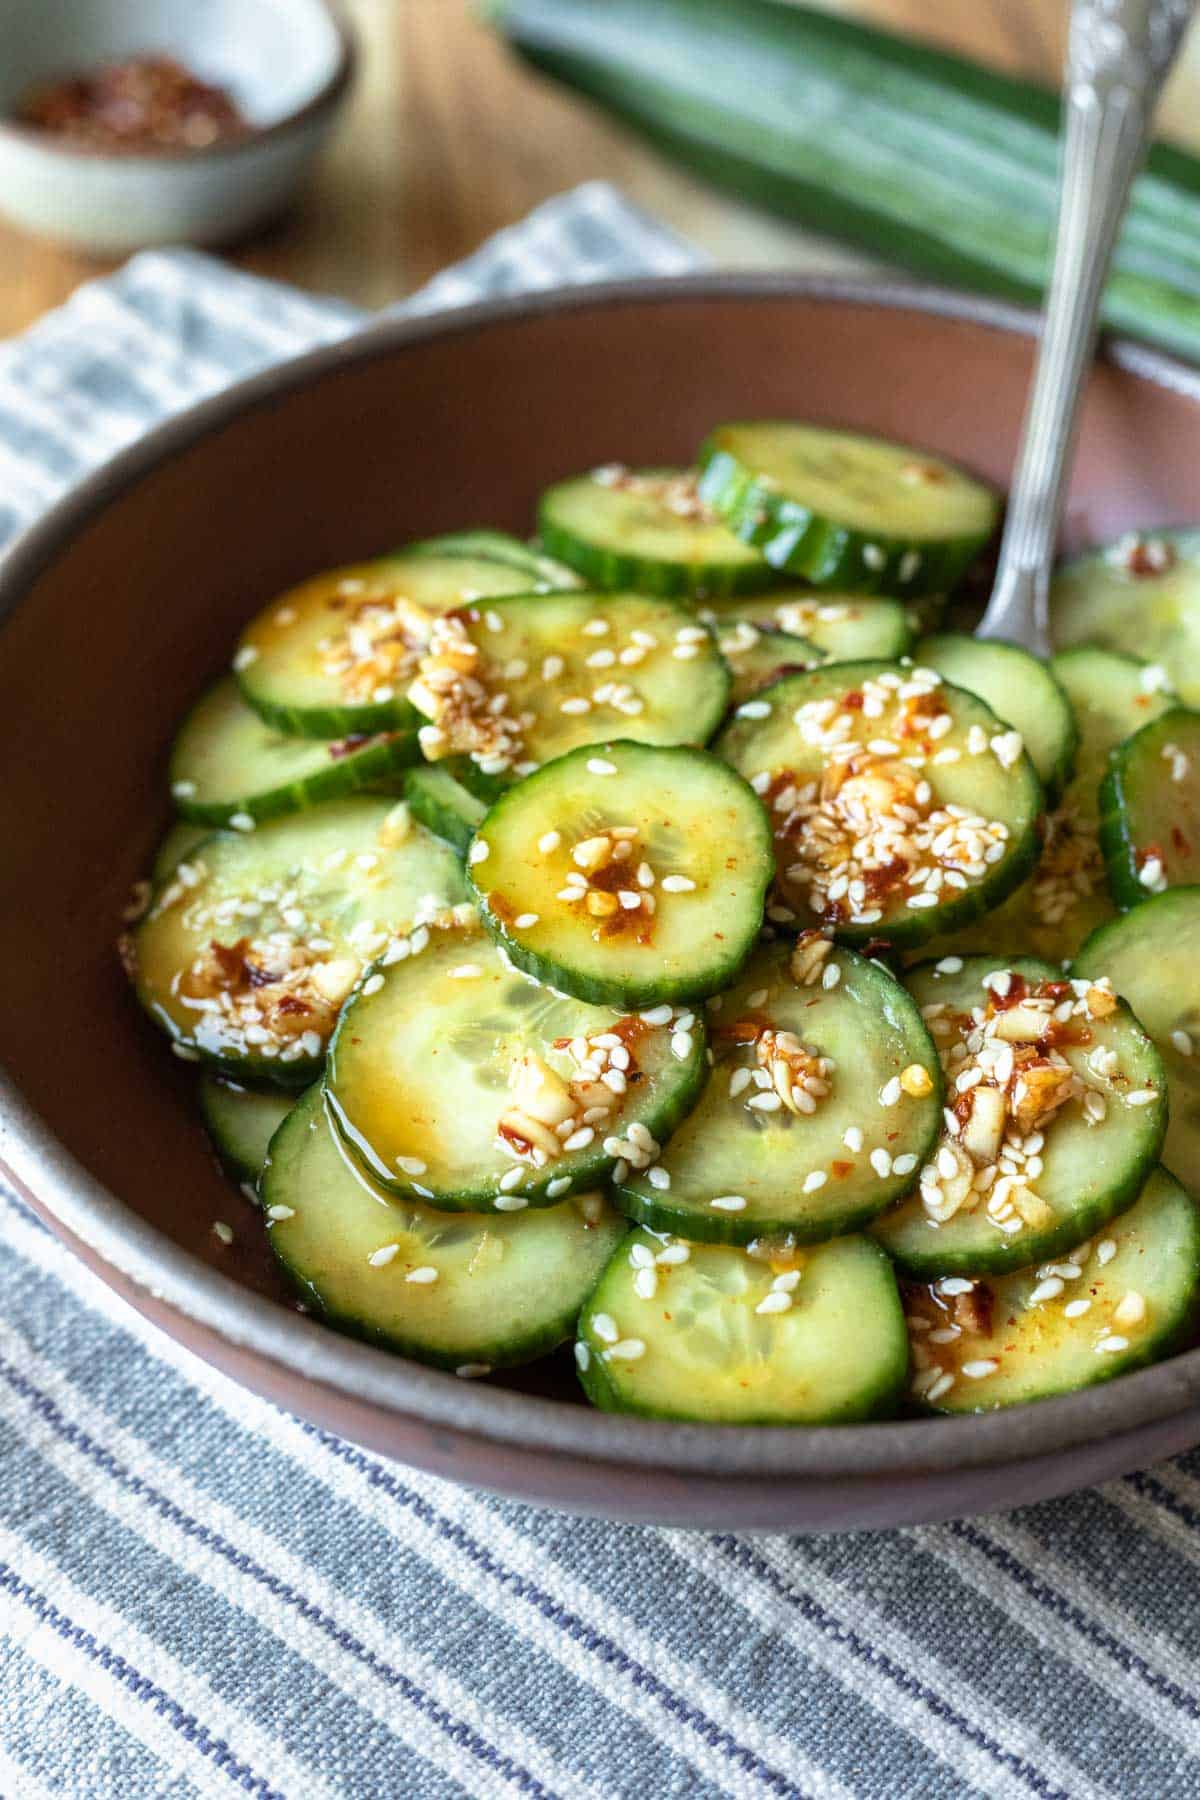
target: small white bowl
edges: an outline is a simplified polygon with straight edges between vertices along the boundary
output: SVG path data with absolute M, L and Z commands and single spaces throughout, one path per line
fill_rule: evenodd
M 17 225 L 93 253 L 110 254 L 166 242 L 205 244 L 231 240 L 282 211 L 321 147 L 349 90 L 354 64 L 353 38 L 329 0 L 0 0 L 0 213 Z M 171 54 L 202 79 L 227 87 L 254 129 L 250 135 L 225 145 L 137 153 L 104 151 L 73 145 L 20 123 L 11 115 L 31 86 L 146 52 Z

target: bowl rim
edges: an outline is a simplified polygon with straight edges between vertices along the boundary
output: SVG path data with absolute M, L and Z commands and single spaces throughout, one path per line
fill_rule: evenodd
M 1044 1457 L 1152 1425 L 1200 1405 L 1200 1348 L 1076 1393 L 990 1414 L 814 1427 L 707 1425 L 644 1419 L 465 1381 L 348 1337 L 248 1290 L 165 1237 L 87 1171 L 28 1104 L 13 1078 L 0 1068 L 0 1167 L 105 1268 L 143 1291 L 148 1312 L 161 1307 L 269 1368 L 278 1384 L 300 1379 L 391 1415 L 399 1423 L 419 1423 L 503 1450 L 527 1450 L 619 1469 L 761 1481 L 764 1477 L 882 1481 Z M 1031 338 L 1038 332 L 1039 316 L 1031 309 L 916 283 L 772 273 L 700 273 L 578 286 L 489 300 L 435 315 L 379 321 L 346 338 L 262 370 L 162 422 L 83 479 L 15 540 L 0 563 L 0 632 L 29 588 L 82 528 L 153 469 L 243 415 L 351 365 L 419 349 L 431 341 L 541 317 L 636 305 L 790 299 L 918 313 Z M 1200 404 L 1200 372 L 1137 342 L 1117 338 L 1104 343 L 1104 359 L 1142 379 Z
M 244 136 L 200 146 L 166 145 L 148 149 L 124 150 L 70 142 L 0 111 L 0 144 L 9 141 L 70 163 L 79 158 L 116 168 L 179 165 L 250 154 L 263 145 L 288 134 L 338 104 L 351 85 L 358 66 L 358 44 L 340 0 L 316 0 L 334 30 L 336 45 L 334 66 L 313 95 L 268 125 L 252 129 Z

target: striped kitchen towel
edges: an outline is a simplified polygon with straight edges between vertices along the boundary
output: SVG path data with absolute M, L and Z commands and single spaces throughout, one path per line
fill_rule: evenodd
M 1200 1782 L 1200 1456 L 1010 1516 L 898 1532 L 803 1539 L 686 1535 L 555 1516 L 409 1473 L 277 1412 L 163 1341 L 89 1276 L 12 1196 L 0 1193 L 0 1794 L 7 1800 L 159 1800 L 247 1794 L 266 1800 L 665 1800 L 758 1800 L 942 1800 L 971 1795 L 1058 1800 L 1195 1800 Z M 81 473 L 163 415 L 270 360 L 356 329 L 356 311 L 240 275 L 205 257 L 177 252 L 142 255 L 0 350 L 0 538 L 17 529 Z M 484 294 L 693 264 L 690 251 L 595 184 L 546 206 L 406 304 L 415 309 L 462 303 Z

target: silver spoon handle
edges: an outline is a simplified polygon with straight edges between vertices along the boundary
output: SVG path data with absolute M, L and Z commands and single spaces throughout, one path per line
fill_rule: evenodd
M 1131 185 L 1144 156 L 1157 99 L 1196 0 L 1074 0 L 1064 90 L 1065 133 L 1054 261 L 1032 387 L 1025 417 L 994 589 L 979 635 L 1011 637 L 1044 654 L 1049 649 L 1048 604 L 1049 577 L 1061 515 L 1082 387 L 1095 343 L 1098 308 L 1110 258 Z

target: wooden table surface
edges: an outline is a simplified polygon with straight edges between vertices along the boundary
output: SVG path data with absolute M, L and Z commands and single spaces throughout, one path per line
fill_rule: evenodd
M 712 194 L 585 104 L 522 69 L 474 16 L 468 0 L 344 0 L 361 39 L 361 74 L 347 117 L 307 193 L 289 218 L 233 258 L 241 266 L 374 307 L 392 301 L 551 194 L 588 178 L 605 177 L 730 266 L 781 266 L 823 269 L 862 266 L 862 260 Z M 844 0 L 838 9 L 923 35 L 999 66 L 1056 82 L 1068 0 L 880 0 Z M 0 337 L 19 330 L 89 277 L 110 267 L 0 226 Z M 1163 132 L 1200 147 L 1200 30 L 1167 92 L 1162 119 Z

